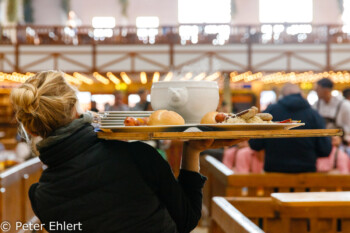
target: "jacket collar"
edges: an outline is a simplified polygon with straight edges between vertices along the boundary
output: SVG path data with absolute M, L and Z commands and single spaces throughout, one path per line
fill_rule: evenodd
M 45 164 L 49 166 L 57 166 L 79 155 L 88 149 L 88 147 L 92 146 L 98 139 L 93 127 L 87 122 L 83 122 L 80 124 L 78 124 L 74 127 L 70 127 L 70 130 L 64 132 L 65 137 L 59 137 L 55 140 L 51 139 L 48 143 L 43 140 L 38 147 L 40 153 L 39 157 L 41 161 Z
M 68 137 L 73 134 L 83 126 L 87 123 L 91 123 L 93 118 L 91 114 L 92 113 L 86 113 L 81 115 L 78 119 L 73 120 L 72 122 L 67 125 L 57 129 L 48 137 L 42 140 L 36 144 L 37 149 L 40 151 L 50 147 L 64 140 Z

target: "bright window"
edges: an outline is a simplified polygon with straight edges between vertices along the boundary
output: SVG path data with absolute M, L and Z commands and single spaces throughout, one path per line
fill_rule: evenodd
M 78 91 L 77 96 L 81 109 L 84 111 L 86 111 L 90 109 L 91 105 L 90 106 L 91 98 L 91 93 L 89 92 L 79 92 Z
M 159 19 L 158 17 L 154 16 L 149 16 L 147 17 L 143 16 L 139 16 L 141 17 L 137 17 L 136 20 L 137 34 L 140 40 L 154 44 L 156 35 L 158 35 Z
M 281 23 L 285 22 L 290 23 L 311 23 L 313 16 L 313 0 L 259 0 L 259 19 L 261 23 Z
M 96 102 L 96 105 L 97 109 L 105 111 L 105 109 L 107 106 L 107 105 L 111 106 L 115 104 L 114 103 L 115 98 L 113 94 L 96 94 L 98 95 L 93 95 L 91 96 L 91 100 Z
M 350 33 L 350 0 L 343 0 L 343 6 L 344 10 L 342 16 L 342 20 L 344 25 L 342 29 L 344 33 Z
M 272 39 L 272 35 L 274 36 L 273 40 L 279 40 L 280 34 L 285 32 L 291 35 L 297 35 L 298 42 L 301 42 L 307 39 L 307 34 L 312 33 L 312 28 L 311 24 L 313 16 L 313 0 L 259 0 L 259 18 L 260 22 L 265 24 L 261 27 L 262 37 L 262 43 L 267 42 Z M 273 26 L 266 23 L 296 23 L 286 27 L 281 24 L 276 24 Z M 296 24 L 298 23 L 304 23 L 302 24 Z
M 97 38 L 113 37 L 113 32 L 112 27 L 113 29 L 116 25 L 116 22 L 114 17 L 93 17 L 92 21 L 92 25 L 94 29 L 94 37 Z
M 307 99 L 310 105 L 314 105 L 318 100 L 318 96 L 316 92 L 312 90 L 313 91 L 310 91 L 307 97 Z
M 218 24 L 229 23 L 231 20 L 231 0 L 221 0 L 217 1 L 211 0 L 178 0 L 178 20 L 180 24 L 206 24 L 204 23 Z M 228 39 L 230 31 L 230 27 L 223 25 L 209 25 L 205 26 L 203 31 L 200 30 L 198 26 L 180 26 L 179 31 L 181 38 L 182 43 L 186 43 L 187 40 L 190 40 L 194 44 L 198 42 L 198 33 L 213 34 L 217 34 L 217 38 L 213 40 L 213 44 L 222 44 Z
M 114 28 L 116 24 L 115 19 L 114 17 L 94 17 L 93 16 L 92 23 L 93 28 Z
M 271 104 L 275 103 L 277 99 L 276 94 L 274 91 L 262 91 L 260 97 L 260 107 L 261 111 L 263 111 Z
M 136 107 L 135 106 L 139 101 L 140 103 L 140 96 L 137 94 L 130 94 L 128 97 L 128 104 L 130 108 Z M 151 101 L 150 94 L 148 94 L 146 98 L 148 99 L 146 100 L 150 102 Z
M 129 107 L 133 108 L 140 100 L 140 96 L 137 94 L 130 94 L 128 97 L 128 103 Z

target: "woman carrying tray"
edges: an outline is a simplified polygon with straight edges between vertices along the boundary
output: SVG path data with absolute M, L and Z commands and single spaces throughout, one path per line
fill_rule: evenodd
M 88 114 L 80 114 L 75 90 L 65 81 L 63 73 L 52 71 L 38 73 L 29 79 L 21 86 L 12 90 L 11 97 L 16 113 L 16 118 L 30 135 L 44 138 L 36 145 L 41 161 L 48 166 L 37 183 L 33 184 L 30 189 L 29 194 L 33 210 L 49 232 L 56 231 L 58 226 L 75 226 L 74 231 L 103 233 L 110 232 L 139 232 L 162 233 L 189 232 L 196 226 L 201 215 L 202 191 L 206 178 L 199 174 L 199 152 L 206 149 L 235 144 L 237 140 L 220 140 L 190 141 L 184 144 L 181 170 L 178 179 L 174 177 L 169 165 L 152 147 L 140 142 L 106 141 L 97 137 L 91 124 L 92 117 Z

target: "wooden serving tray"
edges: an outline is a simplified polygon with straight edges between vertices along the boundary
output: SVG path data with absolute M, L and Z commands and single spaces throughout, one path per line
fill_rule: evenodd
M 175 140 L 188 140 L 213 139 L 241 139 L 264 138 L 285 138 L 308 137 L 315 137 L 338 136 L 344 135 L 341 129 L 311 129 L 289 130 L 262 130 L 240 131 L 218 131 L 196 132 L 112 132 L 97 132 L 99 138 L 110 140 Z

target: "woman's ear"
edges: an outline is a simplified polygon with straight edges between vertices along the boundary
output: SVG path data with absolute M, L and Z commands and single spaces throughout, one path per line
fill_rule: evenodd
M 72 110 L 72 116 L 73 120 L 76 119 L 78 119 L 79 118 L 81 114 L 79 112 L 75 106 Z
M 75 118 L 79 118 L 80 116 L 80 114 L 78 113 L 79 112 L 74 109 L 75 113 Z

